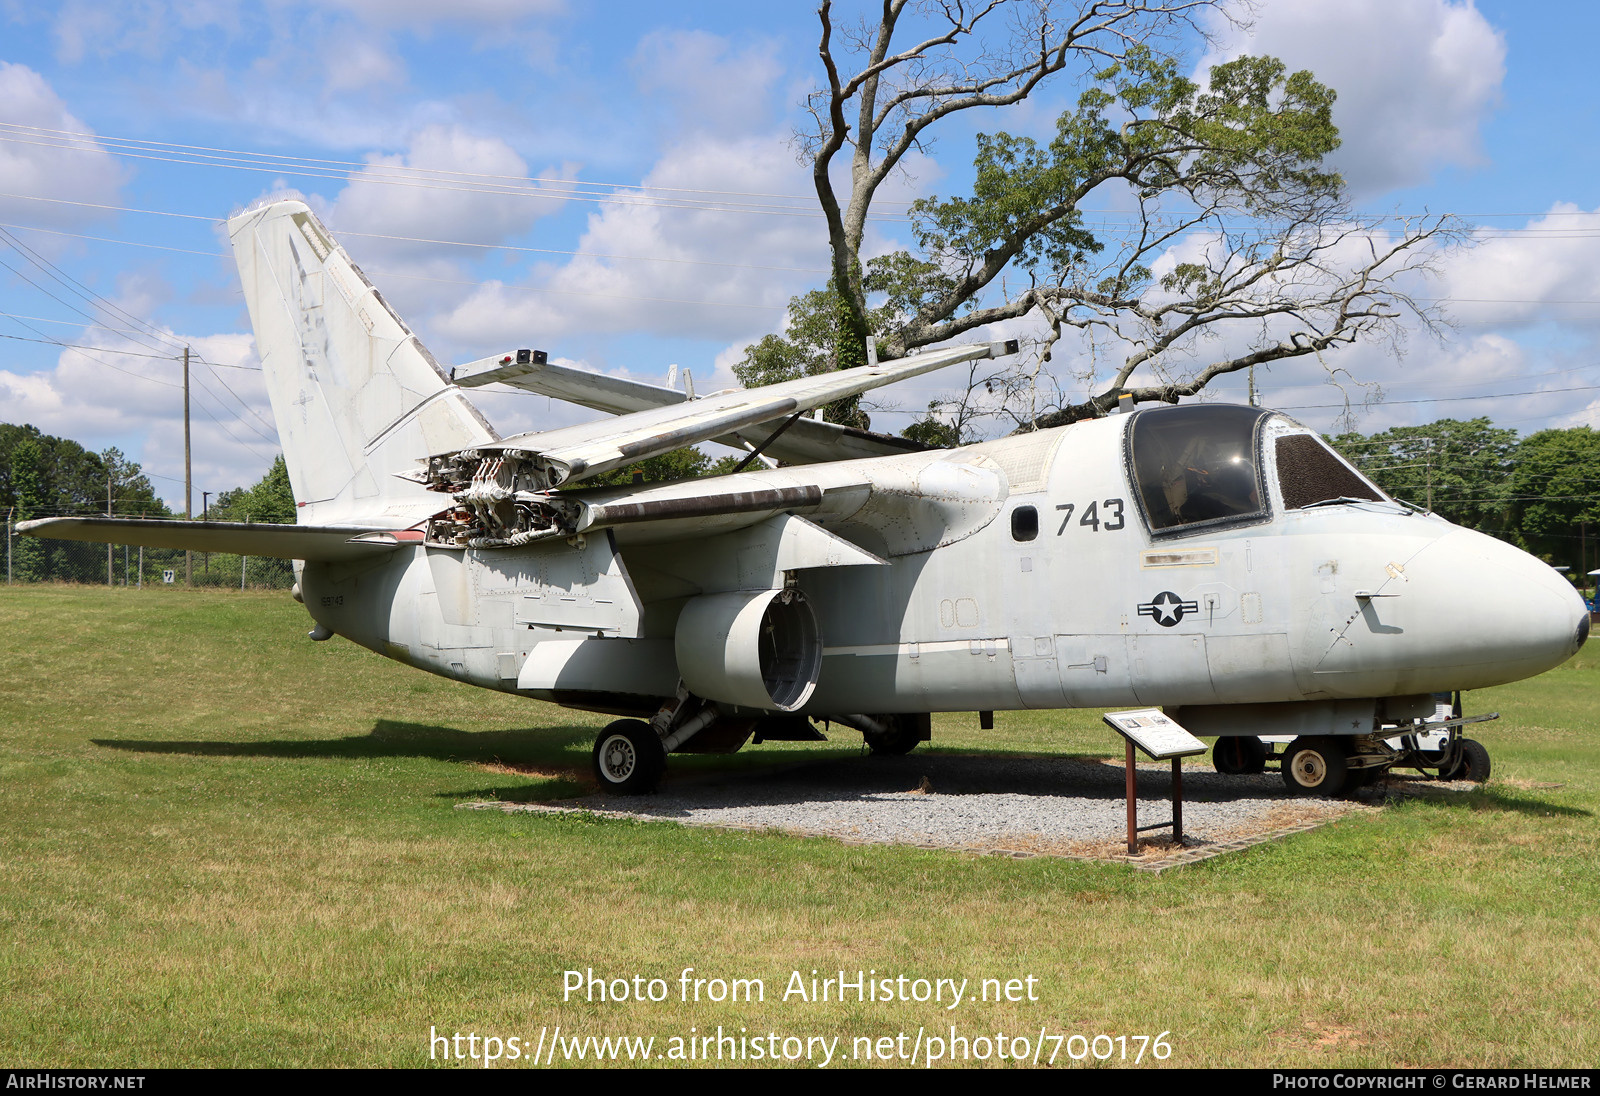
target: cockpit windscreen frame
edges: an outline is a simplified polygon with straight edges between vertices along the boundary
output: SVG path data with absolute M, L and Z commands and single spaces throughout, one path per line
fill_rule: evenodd
M 1267 523 L 1273 516 L 1264 473 L 1263 427 L 1274 412 L 1267 409 L 1229 404 L 1193 404 L 1184 406 L 1149 408 L 1134 412 L 1124 436 L 1124 464 L 1140 514 L 1152 539 L 1180 538 L 1214 530 Z

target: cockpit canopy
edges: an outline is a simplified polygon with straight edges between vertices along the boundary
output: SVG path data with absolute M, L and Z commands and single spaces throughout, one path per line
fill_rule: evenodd
M 1283 427 L 1298 428 L 1292 420 L 1264 409 L 1233 405 L 1201 404 L 1141 410 L 1134 415 L 1127 437 L 1127 456 L 1142 511 L 1153 536 L 1169 536 L 1267 520 L 1271 511 L 1264 478 L 1264 437 L 1269 419 L 1276 419 L 1273 456 L 1285 509 L 1297 509 L 1338 499 L 1384 501 L 1383 494 L 1346 464 L 1313 433 L 1282 433 Z

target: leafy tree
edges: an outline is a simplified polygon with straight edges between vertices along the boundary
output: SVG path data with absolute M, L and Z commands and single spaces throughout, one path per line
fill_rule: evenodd
M 901 436 L 932 448 L 954 448 L 963 444 L 964 440 L 958 427 L 939 418 L 936 404 L 930 404 L 929 413 L 926 417 L 913 423 L 901 432 Z
M 1184 59 L 1156 48 L 1187 32 L 1210 3 L 1198 0 L 1078 0 L 1077 4 L 885 0 L 878 21 L 839 31 L 827 0 L 819 9 L 824 84 L 808 100 L 812 122 L 801 136 L 830 237 L 832 310 L 801 297 L 784 341 L 808 362 L 818 360 L 810 318 L 834 314 L 832 366 L 861 364 L 869 335 L 878 339 L 881 357 L 896 357 L 997 322 L 1025 320 L 1043 327 L 1041 351 L 987 388 L 1027 427 L 1052 426 L 1107 412 L 1125 391 L 1140 402 L 1194 395 L 1220 375 L 1389 333 L 1404 312 L 1434 318 L 1394 285 L 1397 276 L 1427 264 L 1427 242 L 1459 232 L 1448 219 L 1388 226 L 1355 217 L 1344 202 L 1342 179 L 1322 162 L 1340 143 L 1330 115 L 1335 94 L 1305 72 L 1291 73 L 1276 59 L 1245 57 L 1214 67 L 1204 85 L 1188 79 Z M 922 199 L 909 210 L 915 247 L 862 261 L 861 251 L 872 203 L 888 177 L 954 113 L 1020 104 L 1045 81 L 1070 70 L 1085 87 L 1047 144 L 1001 132 L 979 135 L 972 194 Z M 1092 350 L 1082 375 L 1060 380 L 1045 368 L 1059 339 L 1076 332 Z M 1086 221 L 1082 208 L 1090 196 L 1131 206 L 1131 227 L 1109 232 Z M 791 352 L 764 340 L 761 353 L 783 361 Z M 1130 385 L 1135 370 L 1154 376 L 1154 384 Z M 1156 272 L 1176 249 L 1183 260 Z
M 831 286 L 823 290 L 814 290 L 790 300 L 789 322 L 784 335 L 767 335 L 757 343 L 746 346 L 744 359 L 733 366 L 733 373 L 749 389 L 867 363 L 864 355 L 841 362 L 839 358 L 840 341 L 837 336 L 844 306 L 841 296 Z M 870 429 L 870 418 L 861 408 L 858 395 L 826 405 L 824 413 L 827 420 L 865 430 Z M 886 306 L 870 311 L 871 323 L 877 328 L 886 328 L 893 320 L 892 310 Z
M 129 461 L 116 447 L 99 454 L 92 453 L 74 441 L 44 434 L 32 425 L 0 424 L 0 507 L 20 504 L 16 480 L 17 454 L 24 443 L 33 445 L 38 496 L 35 517 L 80 513 L 105 513 L 108 477 L 111 482 L 113 513 L 169 516 L 167 507 L 157 498 L 147 476 L 136 462 Z
M 1526 437 L 1518 447 L 1511 488 L 1519 531 L 1526 546 L 1554 562 L 1570 564 L 1578 557 L 1580 546 L 1591 537 L 1600 535 L 1600 434 L 1586 426 L 1567 429 L 1541 431 Z M 1585 573 L 1591 568 L 1581 559 L 1578 568 Z
M 573 486 L 582 488 L 625 485 L 635 482 L 635 473 L 640 477 L 636 482 L 661 483 L 704 476 L 728 471 L 740 458 L 724 458 L 714 464 L 710 456 L 694 447 L 684 447 L 644 460 L 638 464 L 616 469 L 599 476 L 589 478 Z
M 23 436 L 12 448 L 6 465 L 11 495 L 10 504 L 15 507 L 15 521 L 24 521 L 48 515 L 48 501 L 43 487 L 42 458 L 39 445 L 32 437 Z M 43 544 L 34 538 L 18 537 L 12 545 L 12 562 L 14 578 L 29 581 L 44 577 L 45 552 Z
M 295 504 L 284 459 L 280 453 L 264 477 L 249 489 L 237 488 L 220 494 L 215 504 L 210 507 L 210 516 L 213 520 L 230 521 L 246 521 L 281 524 L 295 524 L 297 519 Z
M 1456 524 L 1515 539 L 1512 472 L 1520 448 L 1516 430 L 1495 427 L 1488 417 L 1465 421 L 1445 419 L 1424 425 L 1393 428 L 1368 436 L 1348 432 L 1330 440 L 1341 453 L 1388 493 L 1434 511 Z

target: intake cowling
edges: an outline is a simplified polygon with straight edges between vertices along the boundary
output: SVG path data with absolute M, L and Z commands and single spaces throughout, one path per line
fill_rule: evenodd
M 773 711 L 795 711 L 809 699 L 821 671 L 822 639 L 815 615 L 800 590 L 784 589 L 713 594 L 693 598 L 683 607 L 676 627 L 675 648 L 679 671 L 688 690 L 705 699 L 749 708 Z

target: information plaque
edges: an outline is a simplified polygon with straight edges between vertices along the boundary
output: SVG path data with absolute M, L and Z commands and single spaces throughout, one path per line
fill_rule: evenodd
M 1158 709 L 1145 709 L 1106 713 L 1103 718 L 1105 722 L 1154 760 L 1164 760 L 1205 753 L 1208 747 L 1185 730 L 1182 726 Z

